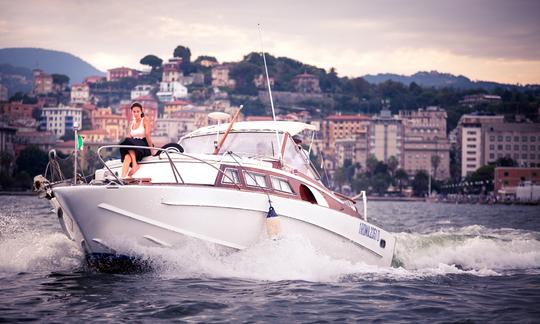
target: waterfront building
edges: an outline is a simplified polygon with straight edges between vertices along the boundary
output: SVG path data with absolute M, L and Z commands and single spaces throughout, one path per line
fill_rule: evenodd
M 0 121 L 0 152 L 6 152 L 12 155 L 13 157 L 14 153 L 14 143 L 16 131 L 17 131 L 16 128 L 8 126 L 7 123 L 6 123 Z
M 520 198 L 520 200 L 538 200 L 540 196 L 539 192 L 540 186 L 540 168 L 507 167 L 496 167 L 494 171 L 494 191 L 501 197 L 513 197 Z
M 81 126 L 82 118 L 82 108 L 78 108 L 66 106 L 62 106 L 55 107 L 46 107 L 42 109 L 42 113 L 40 123 L 40 128 L 51 132 L 55 134 L 57 138 L 64 136 L 67 130 L 73 129 L 75 123 Z
M 0 104 L 0 112 L 3 116 L 7 117 L 8 120 L 12 121 L 20 119 L 33 119 L 32 114 L 33 111 L 36 107 L 36 105 L 26 104 L 21 103 L 23 102 L 4 102 Z
M 93 84 L 102 82 L 106 79 L 104 77 L 100 76 L 89 76 L 85 78 L 83 83 L 89 84 Z
M 464 96 L 464 97 L 460 102 L 461 105 L 472 107 L 477 105 L 484 104 L 499 104 L 503 101 L 501 97 L 497 95 L 479 94 L 473 94 L 475 95 L 470 95 Z
M 450 175 L 449 168 L 450 149 L 451 145 L 446 133 L 446 126 L 447 114 L 445 110 L 439 107 L 428 107 L 424 109 L 421 108 L 415 111 L 399 111 L 399 117 L 402 121 L 403 127 L 403 161 L 402 166 L 410 176 L 414 175 L 417 171 L 422 170 L 428 171 L 433 177 L 439 180 L 447 179 Z M 432 162 L 434 156 L 438 156 L 438 164 Z
M 498 158 L 508 157 L 512 158 L 519 166 L 526 167 L 540 167 L 540 124 L 526 123 L 502 123 L 490 125 L 485 128 L 485 144 L 483 147 L 484 164 L 495 162 Z
M 28 146 L 32 145 L 36 146 L 43 151 L 47 152 L 55 147 L 57 140 L 57 135 L 52 132 L 46 131 L 36 131 L 34 130 L 24 131 L 18 130 L 14 138 L 15 156 L 19 156 L 20 152 Z
M 92 125 L 93 129 L 98 129 L 105 130 L 112 141 L 117 142 L 126 137 L 127 135 L 129 125 L 129 121 L 124 115 L 113 114 L 112 110 L 109 106 L 108 108 L 103 108 L 97 109 L 91 113 L 91 117 Z
M 193 106 L 191 102 L 186 100 L 176 100 L 174 101 L 168 102 L 164 104 L 164 115 L 169 115 L 179 111 L 191 108 Z
M 387 163 L 389 158 L 392 156 L 396 157 L 399 162 L 399 167 L 403 167 L 403 126 L 401 118 L 392 115 L 389 109 L 383 108 L 380 114 L 372 117 L 371 122 L 370 130 L 368 133 L 369 153 L 377 158 L 377 160 Z
M 460 117 L 457 127 L 457 150 L 458 160 L 460 161 L 461 177 L 464 178 L 472 173 L 482 166 L 486 164 L 486 160 L 484 154 L 485 139 L 483 129 L 491 125 L 500 124 L 504 123 L 504 116 L 496 115 L 467 114 Z

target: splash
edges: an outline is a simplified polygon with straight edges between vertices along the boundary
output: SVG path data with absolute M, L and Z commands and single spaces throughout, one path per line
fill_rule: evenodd
M 68 240 L 64 234 L 49 230 L 24 217 L 13 217 L 5 216 L 1 218 L 0 227 L 3 234 L 0 237 L 0 273 L 26 272 L 47 271 L 69 271 L 81 267 L 83 257 L 73 241 Z
M 536 270 L 540 268 L 540 242 L 538 233 L 511 229 L 489 229 L 478 225 L 474 225 L 456 229 L 451 228 L 428 234 L 418 234 L 402 233 L 396 234 L 398 242 L 395 254 L 395 261 L 406 269 L 420 273 L 440 273 L 440 274 L 465 272 L 480 275 L 494 275 L 504 273 L 508 271 L 529 269 Z

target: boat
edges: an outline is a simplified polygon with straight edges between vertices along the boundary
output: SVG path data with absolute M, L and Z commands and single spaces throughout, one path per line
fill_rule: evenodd
M 366 207 L 362 216 L 355 201 L 331 190 L 324 185 L 304 149 L 292 139 L 297 134 L 317 131 L 317 127 L 308 123 L 281 121 L 256 121 L 236 122 L 231 122 L 203 127 L 184 136 L 177 142 L 157 150 L 156 155 L 145 157 L 140 163 L 137 178 L 127 181 L 118 177 L 122 165 L 119 158 L 105 162 L 101 157 L 102 153 L 119 147 L 114 145 L 99 147 L 98 154 L 104 166 L 95 172 L 93 179 L 88 183 L 81 180 L 53 182 L 43 179 L 36 181 L 37 186 L 51 202 L 66 236 L 78 245 L 91 266 L 103 271 L 113 267 L 130 265 L 139 258 L 137 248 L 148 246 L 174 250 L 191 241 L 213 246 L 228 254 L 243 250 L 265 239 L 278 239 L 291 234 L 306 237 L 318 251 L 334 258 L 382 266 L 391 266 L 396 241 L 394 235 L 367 221 Z

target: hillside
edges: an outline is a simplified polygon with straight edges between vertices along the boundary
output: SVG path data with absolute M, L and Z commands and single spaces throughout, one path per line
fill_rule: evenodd
M 70 79 L 70 83 L 78 83 L 83 81 L 86 76 L 95 75 L 104 76 L 105 74 L 83 60 L 71 54 L 64 52 L 35 48 L 4 48 L 0 50 L 0 64 L 8 64 L 14 67 L 21 67 L 29 69 L 40 68 L 45 72 L 50 74 L 54 73 L 67 75 Z
M 452 74 L 433 71 L 428 72 L 422 71 L 409 76 L 388 73 L 384 73 L 373 75 L 366 75 L 362 77 L 371 84 L 379 84 L 389 80 L 400 82 L 406 85 L 410 84 L 413 82 L 422 87 L 430 87 L 441 88 L 448 87 L 465 90 L 472 89 L 478 89 L 480 88 L 488 91 L 492 91 L 498 87 L 505 88 L 517 89 L 521 86 L 485 81 L 473 81 L 462 75 L 456 76 Z

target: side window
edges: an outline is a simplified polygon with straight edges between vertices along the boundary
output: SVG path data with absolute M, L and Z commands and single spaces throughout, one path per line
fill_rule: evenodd
M 267 186 L 266 182 L 265 177 L 264 175 L 250 172 L 245 172 L 244 177 L 245 177 L 245 181 L 247 185 L 252 186 L 266 188 Z
M 240 181 L 238 171 L 235 169 L 228 168 L 224 170 L 224 175 L 222 178 L 222 183 L 226 184 L 230 184 L 234 182 L 236 184 L 240 184 Z
M 292 189 L 290 185 L 286 180 L 274 177 L 271 177 L 272 187 L 276 190 L 285 192 L 289 193 L 293 193 Z

